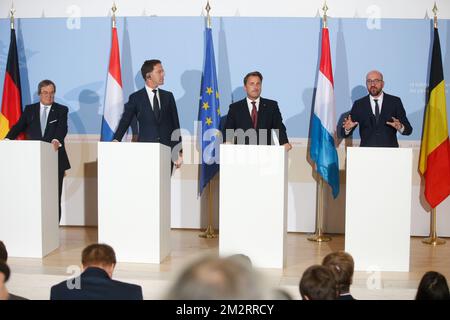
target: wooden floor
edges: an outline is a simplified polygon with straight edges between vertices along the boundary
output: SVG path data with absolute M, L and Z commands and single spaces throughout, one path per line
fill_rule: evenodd
M 60 227 L 60 248 L 51 253 L 43 259 L 19 258 L 11 257 L 8 261 L 12 271 L 12 276 L 8 284 L 9 290 L 13 293 L 33 299 L 49 299 L 50 286 L 68 278 L 80 264 L 81 252 L 84 247 L 97 241 L 97 229 L 86 227 Z M 376 273 L 356 272 L 351 290 L 355 297 L 361 299 L 413 299 L 420 279 L 425 272 L 431 270 L 442 272 L 450 281 L 450 242 L 448 238 L 446 244 L 438 247 L 428 246 L 421 243 L 421 238 L 411 237 L 411 263 L 410 272 L 388 272 Z M 162 297 L 179 270 L 188 262 L 199 254 L 218 251 L 218 239 L 205 239 L 198 237 L 200 230 L 185 230 L 175 229 L 171 231 L 172 250 L 170 256 L 164 260 L 162 264 L 152 264 L 118 263 L 113 278 L 142 285 L 145 299 L 157 299 Z M 291 293 L 294 298 L 299 299 L 298 282 L 304 270 L 312 264 L 319 264 L 325 255 L 331 252 L 344 249 L 344 235 L 333 235 L 333 241 L 326 243 L 316 243 L 308 241 L 306 234 L 296 233 L 288 233 L 287 265 L 283 270 L 275 269 L 258 269 L 271 287 L 282 287 Z

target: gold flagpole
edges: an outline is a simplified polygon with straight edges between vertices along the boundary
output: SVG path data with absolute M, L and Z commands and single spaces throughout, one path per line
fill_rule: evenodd
M 210 239 L 212 238 L 216 238 L 217 236 L 214 231 L 213 225 L 213 179 L 211 179 L 209 183 L 208 198 L 208 225 L 205 231 L 199 235 L 199 237 L 204 238 Z
M 325 236 L 323 233 L 323 192 L 324 186 L 323 179 L 319 174 L 319 181 L 317 201 L 316 218 L 316 227 L 314 235 L 307 238 L 309 241 L 322 242 L 327 242 L 331 240 L 331 237 Z M 327 8 L 326 0 L 322 9 L 324 11 L 323 20 L 323 28 L 327 28 L 327 13 L 328 7 Z
M 437 233 L 436 208 L 431 209 L 430 217 L 430 233 L 429 237 L 422 240 L 423 244 L 433 245 L 433 246 L 445 244 L 446 242 L 445 240 L 438 238 Z
M 13 3 L 12 3 L 10 11 L 10 26 L 11 30 L 14 30 L 15 29 L 14 22 L 14 15 L 16 10 L 14 8 Z
M 215 238 L 218 236 L 214 233 L 213 222 L 213 179 L 211 179 L 208 184 L 209 185 L 208 198 L 208 225 L 205 231 L 198 236 L 200 237 L 209 239 L 213 238 Z M 207 27 L 211 29 L 211 20 L 210 13 L 211 7 L 208 0 L 205 8 L 207 12 Z
M 114 1 L 113 4 L 113 5 L 111 9 L 112 11 L 112 28 L 116 28 L 116 16 L 115 14 L 117 10 L 117 7 Z
M 445 240 L 438 238 L 437 233 L 437 225 L 436 208 L 432 208 L 430 215 L 430 233 L 429 237 L 422 240 L 422 242 L 429 245 L 433 245 L 433 246 L 445 244 L 446 242 Z M 434 14 L 434 28 L 437 29 L 438 27 L 437 14 L 438 10 L 436 4 L 435 2 L 432 10 Z

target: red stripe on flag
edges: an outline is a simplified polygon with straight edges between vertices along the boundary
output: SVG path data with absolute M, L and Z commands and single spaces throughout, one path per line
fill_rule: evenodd
M 122 83 L 120 65 L 120 60 L 119 47 L 117 34 L 117 30 L 116 28 L 112 28 L 112 41 L 110 57 L 109 68 L 109 72 L 113 78 L 117 81 L 117 82 L 122 88 Z
M 9 128 L 16 124 L 19 119 L 22 112 L 21 107 L 21 100 L 20 91 L 11 77 L 9 73 L 6 73 L 5 76 L 4 87 L 3 91 L 2 104 L 2 114 L 8 119 L 9 123 Z
M 427 169 L 424 175 L 425 179 L 425 197 L 432 208 L 434 208 L 448 196 L 450 195 L 450 144 L 448 136 L 447 139 L 428 155 L 427 160 Z
M 330 48 L 329 33 L 328 28 L 322 28 L 322 39 L 321 54 L 320 67 L 320 71 L 331 83 L 334 88 L 334 82 L 333 78 L 332 69 L 331 55 Z

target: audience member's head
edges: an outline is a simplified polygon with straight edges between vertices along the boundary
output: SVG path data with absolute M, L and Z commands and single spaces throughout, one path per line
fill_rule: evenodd
M 8 252 L 7 252 L 5 244 L 1 241 L 0 242 L 0 261 L 2 261 L 7 262 L 8 256 Z
M 314 265 L 305 270 L 303 274 L 299 284 L 299 289 L 303 300 L 333 300 L 338 298 L 337 284 L 335 278 L 331 270 L 324 266 L 318 265 Z
M 293 298 L 289 292 L 284 289 L 280 288 L 276 288 L 271 291 L 270 299 L 273 300 L 293 300 Z
M 265 292 L 262 288 L 260 279 L 253 269 L 246 264 L 229 258 L 221 258 L 213 256 L 206 256 L 197 260 L 182 271 L 167 295 L 167 299 L 182 300 L 195 300 L 258 299 L 262 299 Z
M 343 251 L 338 251 L 328 254 L 323 260 L 322 265 L 329 268 L 333 273 L 335 277 L 337 283 L 338 289 L 340 294 L 349 293 L 352 282 L 354 270 L 354 261 L 351 255 Z
M 115 253 L 112 247 L 108 245 L 104 244 L 92 244 L 85 248 L 82 253 L 82 261 L 83 269 L 90 267 L 95 267 L 100 268 L 106 271 L 111 278 L 116 264 L 116 258 Z
M 250 258 L 246 255 L 242 254 L 235 254 L 228 257 L 226 258 L 235 261 L 238 263 L 242 263 L 245 266 L 252 268 L 252 262 Z
M 423 276 L 420 282 L 416 296 L 416 300 L 450 300 L 450 294 L 448 285 L 445 277 L 441 274 L 433 271 L 429 271 Z
M 10 276 L 10 270 L 8 266 L 5 261 L 0 261 L 0 300 L 6 300 L 9 298 L 9 294 L 5 284 L 8 280 Z

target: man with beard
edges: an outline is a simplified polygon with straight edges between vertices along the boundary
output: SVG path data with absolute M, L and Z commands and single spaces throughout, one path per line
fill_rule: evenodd
M 384 83 L 383 76 L 379 71 L 373 70 L 368 73 L 366 77 L 366 84 L 369 94 L 355 102 L 348 117 L 344 119 L 342 127 L 344 136 L 349 136 L 359 124 L 361 140 L 360 147 L 399 147 L 397 139 L 397 132 L 403 135 L 410 135 L 412 132 L 412 128 L 406 116 L 406 113 L 400 98 L 383 92 Z

